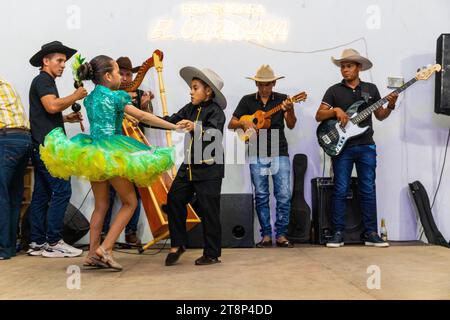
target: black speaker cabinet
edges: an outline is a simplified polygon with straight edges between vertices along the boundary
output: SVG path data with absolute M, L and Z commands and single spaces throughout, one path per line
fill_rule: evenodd
M 90 226 L 89 222 L 86 218 L 73 204 L 69 203 L 66 210 L 64 218 L 64 224 L 62 234 L 63 240 L 68 244 L 72 245 L 78 241 L 89 232 Z M 29 218 L 30 206 L 25 213 L 22 219 L 20 231 L 22 247 L 27 249 L 30 242 L 30 216 Z
M 221 210 L 220 214 L 222 229 L 222 248 L 249 248 L 254 247 L 254 219 L 253 198 L 253 194 L 221 194 Z M 188 247 L 193 248 L 203 248 L 203 232 L 202 225 L 200 223 L 188 232 L 188 239 L 189 243 Z M 195 200 L 192 204 L 194 208 L 201 218 L 201 212 L 196 207 Z
M 333 229 L 332 221 L 331 206 L 334 184 L 333 180 L 330 178 L 314 178 L 311 180 L 312 188 L 312 205 L 313 241 L 317 244 L 325 244 L 332 235 Z M 352 177 L 350 186 L 347 197 L 346 216 L 346 227 L 344 235 L 344 243 L 362 243 L 361 235 L 364 231 L 364 229 L 358 196 L 357 177 Z
M 442 66 L 442 71 L 435 74 L 435 113 L 441 114 L 450 115 L 450 34 L 441 34 L 437 40 L 436 57 L 436 62 Z

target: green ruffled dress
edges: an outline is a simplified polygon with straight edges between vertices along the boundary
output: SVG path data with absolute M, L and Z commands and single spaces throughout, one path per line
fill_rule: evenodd
M 67 179 L 71 176 L 83 177 L 91 181 L 102 181 L 117 177 L 123 177 L 135 183 L 139 186 L 148 186 L 163 172 L 171 168 L 174 164 L 174 148 L 148 146 L 132 138 L 122 135 L 122 123 L 124 115 L 124 108 L 127 104 L 131 104 L 131 97 L 124 91 L 113 91 L 106 87 L 97 85 L 93 91 L 85 98 L 84 103 L 90 124 L 90 135 L 81 133 L 68 140 L 62 128 L 55 128 L 45 137 L 44 144 L 40 146 L 41 158 L 52 175 L 59 178 Z

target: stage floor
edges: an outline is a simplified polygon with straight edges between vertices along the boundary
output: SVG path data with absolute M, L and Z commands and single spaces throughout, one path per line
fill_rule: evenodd
M 350 245 L 337 249 L 308 245 L 298 245 L 294 248 L 234 249 L 223 249 L 222 264 L 207 266 L 194 266 L 194 260 L 201 255 L 201 249 L 190 249 L 182 256 L 178 265 L 170 267 L 163 266 L 167 250 L 153 256 L 154 250 L 150 250 L 143 255 L 114 253 L 118 260 L 126 269 L 120 273 L 103 270 L 81 270 L 80 277 L 68 274 L 68 266 L 75 265 L 81 267 L 83 258 L 52 259 L 20 255 L 10 260 L 0 262 L 0 299 L 195 299 L 330 299 L 450 299 L 450 250 L 444 247 L 423 245 L 393 245 L 388 248 L 378 248 Z M 367 273 L 369 265 L 380 267 L 380 289 L 369 289 L 367 285 L 368 278 L 372 276 L 368 283 L 377 286 L 372 269 Z M 80 285 L 80 289 L 69 289 L 68 287 Z

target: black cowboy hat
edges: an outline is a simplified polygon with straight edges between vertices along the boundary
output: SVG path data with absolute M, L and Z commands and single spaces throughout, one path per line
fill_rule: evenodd
M 52 42 L 42 45 L 41 50 L 34 55 L 30 60 L 31 65 L 35 67 L 41 67 L 42 65 L 42 59 L 47 55 L 53 53 L 59 53 L 64 54 L 66 55 L 66 59 L 68 60 L 78 51 L 76 50 L 63 45 L 60 41 L 52 41 Z
M 119 57 L 116 61 L 120 69 L 123 69 L 131 71 L 133 73 L 137 73 L 141 66 L 133 67 L 131 61 L 129 57 Z

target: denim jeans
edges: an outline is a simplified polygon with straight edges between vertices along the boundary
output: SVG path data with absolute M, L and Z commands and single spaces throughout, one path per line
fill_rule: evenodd
M 35 180 L 33 194 L 30 209 L 31 242 L 35 242 L 38 244 L 42 244 L 46 242 L 53 244 L 62 239 L 62 233 L 65 213 L 72 194 L 70 180 L 65 180 L 53 177 L 48 171 L 40 157 L 39 150 L 39 145 L 34 143 L 33 148 L 32 159 L 34 167 L 34 176 Z
M 125 229 L 125 233 L 126 235 L 137 232 L 137 228 L 139 220 L 140 214 L 141 199 L 137 188 L 135 185 L 135 190 L 138 203 L 133 215 L 127 225 Z M 111 221 L 113 207 L 116 195 L 115 189 L 110 185 L 109 188 L 109 207 L 107 212 L 105 218 L 102 230 L 102 233 L 106 234 L 109 230 Z
M 358 145 L 345 148 L 342 153 L 332 159 L 335 183 L 332 201 L 332 216 L 334 231 L 345 231 L 346 196 L 349 190 L 353 166 L 355 163 L 358 179 L 358 192 L 363 219 L 363 223 L 367 233 L 373 232 L 377 232 L 376 185 L 375 187 L 376 169 L 376 145 Z
M 251 178 L 255 194 L 255 206 L 261 228 L 260 232 L 263 237 L 267 236 L 271 237 L 272 233 L 270 209 L 269 204 L 270 195 L 269 190 L 269 174 L 272 178 L 274 187 L 274 194 L 276 201 L 276 212 L 275 233 L 277 238 L 285 235 L 288 227 L 291 204 L 290 175 L 290 163 L 288 155 L 278 157 L 250 157 L 250 166 Z
M 16 255 L 16 243 L 19 219 L 24 187 L 24 172 L 30 157 L 31 147 L 31 136 L 26 133 L 7 133 L 9 134 L 0 133 L 0 257 L 7 259 Z

